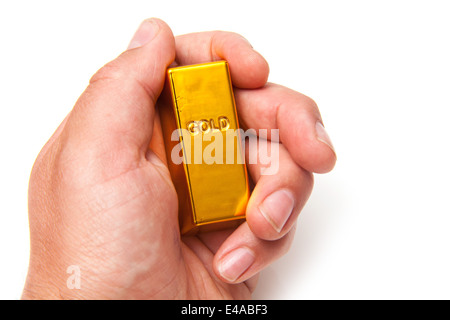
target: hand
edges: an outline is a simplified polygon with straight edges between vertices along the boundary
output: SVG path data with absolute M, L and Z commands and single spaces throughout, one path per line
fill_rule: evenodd
M 41 151 L 32 170 L 29 187 L 29 212 L 31 247 L 30 263 L 23 298 L 52 299 L 186 299 L 250 298 L 260 271 L 286 252 L 292 241 L 296 220 L 312 189 L 314 172 L 327 172 L 333 168 L 336 158 L 329 139 L 324 130 L 317 106 L 310 98 L 279 85 L 266 84 L 269 70 L 266 62 L 243 37 L 233 33 L 213 32 L 190 34 L 174 38 L 168 26 L 157 18 L 143 21 L 130 44 L 129 49 L 96 73 L 72 110 Z M 236 229 L 202 234 L 192 237 L 179 236 L 177 198 L 166 164 L 160 126 L 155 105 L 164 83 L 165 71 L 173 62 L 184 65 L 220 59 L 229 61 L 239 116 L 243 128 L 280 129 L 280 165 L 278 174 L 260 176 L 260 164 L 249 165 L 250 176 L 256 184 L 247 208 L 247 220 Z M 67 287 L 68 266 L 77 266 L 81 272 L 79 290 Z

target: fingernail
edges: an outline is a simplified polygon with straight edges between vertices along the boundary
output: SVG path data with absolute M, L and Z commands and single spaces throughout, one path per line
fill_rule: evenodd
M 316 133 L 317 139 L 323 143 L 325 143 L 335 154 L 335 150 L 330 138 L 325 129 L 323 125 L 320 121 L 317 121 L 316 124 L 315 129 L 316 127 Z
M 255 259 L 255 255 L 250 249 L 245 247 L 241 247 L 233 250 L 229 253 L 221 260 L 219 265 L 218 270 L 222 277 L 231 282 L 233 282 L 237 279 L 254 263 Z
M 294 206 L 294 198 L 291 192 L 288 190 L 283 189 L 275 192 L 270 195 L 259 205 L 259 209 L 264 218 L 268 221 L 279 234 L 290 216 L 293 210 Z
M 159 25 L 155 19 L 145 19 L 141 24 L 135 33 L 127 48 L 128 50 L 139 47 L 143 46 L 152 40 L 158 33 L 160 28 Z

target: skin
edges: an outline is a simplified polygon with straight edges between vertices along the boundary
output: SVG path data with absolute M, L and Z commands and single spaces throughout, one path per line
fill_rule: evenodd
M 299 93 L 279 85 L 267 83 L 269 68 L 263 57 L 253 49 L 247 40 L 238 34 L 218 31 L 184 35 L 174 38 L 170 29 L 162 20 L 150 19 L 143 22 L 130 43 L 130 48 L 97 72 L 68 115 L 40 152 L 33 167 L 29 185 L 29 212 L 31 247 L 29 270 L 22 299 L 249 299 L 256 285 L 258 273 L 288 251 L 294 235 L 296 221 L 313 188 L 313 172 L 322 173 L 330 171 L 335 165 L 336 155 L 329 140 L 317 131 L 317 122 L 323 123 L 315 101 Z M 177 196 L 167 168 L 158 115 L 155 106 L 164 84 L 165 70 L 172 65 L 186 65 L 222 59 L 229 61 L 239 117 L 243 128 L 280 129 L 280 165 L 278 174 L 260 176 L 260 164 L 247 165 L 255 186 L 248 204 L 246 221 L 234 230 L 226 230 L 185 237 L 179 234 Z M 280 229 L 264 216 L 262 202 L 279 189 L 293 207 Z M 81 289 L 69 289 L 67 268 L 72 265 L 79 266 L 81 271 Z M 247 267 L 236 275 L 236 268 L 244 263 Z M 229 257 L 236 252 L 245 252 L 233 260 Z

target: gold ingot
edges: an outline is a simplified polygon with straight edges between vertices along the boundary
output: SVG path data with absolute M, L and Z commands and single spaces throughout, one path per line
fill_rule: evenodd
M 181 233 L 191 235 L 199 232 L 217 230 L 236 226 L 243 221 L 249 196 L 249 189 L 247 171 L 241 146 L 238 121 L 228 64 L 225 60 L 208 63 L 177 67 L 168 69 L 165 87 L 159 101 L 159 106 L 168 166 L 178 195 L 179 205 L 179 219 Z

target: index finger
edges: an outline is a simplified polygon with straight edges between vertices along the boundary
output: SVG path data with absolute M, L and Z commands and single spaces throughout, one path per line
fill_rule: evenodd
M 269 83 L 262 88 L 255 90 L 235 90 L 236 103 L 241 127 L 245 129 L 265 130 L 267 137 L 272 140 L 271 133 L 272 129 L 278 130 L 279 140 L 287 149 L 296 163 L 303 168 L 311 172 L 324 173 L 331 171 L 336 163 L 336 153 L 330 138 L 325 130 L 319 110 L 315 102 L 310 98 L 300 93 L 280 85 Z
M 226 60 L 229 65 L 233 85 L 239 88 L 258 88 L 263 86 L 267 81 L 269 73 L 269 67 L 267 62 L 251 45 L 244 37 L 236 33 L 221 31 L 193 33 L 175 37 L 176 45 L 176 57 L 175 61 L 180 65 L 187 65 L 222 60 Z

